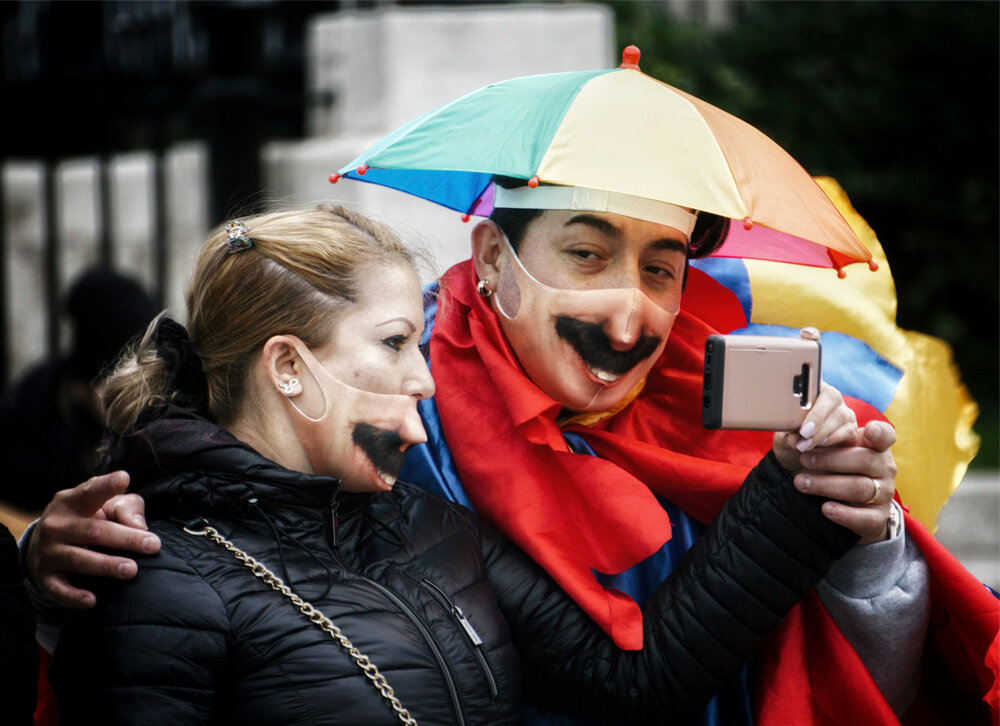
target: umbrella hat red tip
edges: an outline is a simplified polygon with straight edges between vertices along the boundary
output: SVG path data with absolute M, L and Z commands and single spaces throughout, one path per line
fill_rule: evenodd
M 639 70 L 639 63 L 641 52 L 637 46 L 633 45 L 629 45 L 624 48 L 622 55 L 622 61 L 619 67 L 620 68 Z

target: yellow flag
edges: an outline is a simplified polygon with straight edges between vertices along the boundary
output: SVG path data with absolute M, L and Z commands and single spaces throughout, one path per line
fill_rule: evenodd
M 896 324 L 896 292 L 888 261 L 873 230 L 851 205 L 845 192 L 834 179 L 819 177 L 817 181 L 870 251 L 880 268 L 874 273 L 860 264 L 846 268 L 847 277 L 839 280 L 835 270 L 797 267 L 791 275 L 786 264 L 745 260 L 753 296 L 751 325 L 814 326 L 825 332 L 841 333 L 867 345 L 872 351 L 897 369 L 894 394 L 883 412 L 896 428 L 898 440 L 892 450 L 899 470 L 896 485 L 905 506 L 933 532 L 939 511 L 960 482 L 979 447 L 979 436 L 972 430 L 979 408 L 962 382 L 949 346 L 939 339 L 898 328 Z

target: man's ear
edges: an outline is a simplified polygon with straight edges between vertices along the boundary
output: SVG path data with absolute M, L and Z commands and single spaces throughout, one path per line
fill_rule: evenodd
M 495 286 L 500 274 L 498 263 L 503 243 L 503 237 L 500 228 L 492 220 L 485 220 L 476 225 L 472 232 L 472 260 L 479 280 L 488 280 Z

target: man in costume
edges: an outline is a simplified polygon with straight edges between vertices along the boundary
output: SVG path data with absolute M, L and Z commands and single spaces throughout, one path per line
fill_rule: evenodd
M 431 441 L 411 456 L 402 476 L 469 506 L 502 529 L 548 569 L 588 612 L 626 648 L 641 647 L 636 606 L 668 573 L 771 443 L 771 436 L 745 432 L 709 432 L 699 425 L 704 341 L 713 329 L 710 279 L 687 266 L 688 257 L 707 255 L 718 242 L 720 220 L 701 219 L 680 208 L 570 187 L 499 186 L 491 219 L 473 230 L 473 259 L 450 270 L 442 279 L 428 322 L 429 361 L 439 385 L 435 399 L 421 404 Z M 696 723 L 744 724 L 774 717 L 804 723 L 826 709 L 800 696 L 812 689 L 806 672 L 787 682 L 787 663 L 778 668 L 778 653 L 804 645 L 806 627 L 834 634 L 824 657 L 813 651 L 799 666 L 807 672 L 813 659 L 831 658 L 857 676 L 852 714 L 891 724 L 915 699 L 929 604 L 926 566 L 914 541 L 905 536 L 898 505 L 863 488 L 868 476 L 825 478 L 821 470 L 865 472 L 803 457 L 809 472 L 798 475 L 796 486 L 811 482 L 814 493 L 843 501 L 826 503 L 828 516 L 861 534 L 863 544 L 829 574 L 817 598 L 808 599 L 757 661 L 757 690 L 743 677 L 724 686 Z M 880 449 L 891 443 L 878 423 L 864 429 L 858 441 Z M 530 714 L 536 723 L 561 723 L 550 715 Z M 673 299 L 688 282 L 684 305 Z M 812 450 L 806 431 L 797 448 Z M 788 700 L 783 689 L 799 692 Z

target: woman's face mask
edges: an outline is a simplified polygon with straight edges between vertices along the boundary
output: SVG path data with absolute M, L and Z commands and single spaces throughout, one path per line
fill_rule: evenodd
M 546 286 L 529 273 L 504 235 L 506 263 L 502 265 L 493 301 L 505 333 L 526 373 L 540 389 L 567 409 L 578 412 L 607 410 L 617 404 L 643 379 L 662 352 L 679 308 L 684 252 L 675 252 L 676 295 L 667 287 L 658 304 L 636 286 L 606 287 L 595 289 L 566 289 Z
M 301 341 L 292 337 L 304 368 L 301 382 L 302 394 L 287 397 L 290 420 L 295 433 L 314 472 L 341 479 L 343 489 L 350 491 L 389 491 L 401 469 L 405 450 L 410 446 L 427 441 L 426 434 L 417 411 L 417 399 L 412 395 L 374 393 L 351 387 L 330 373 Z

